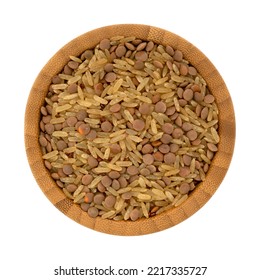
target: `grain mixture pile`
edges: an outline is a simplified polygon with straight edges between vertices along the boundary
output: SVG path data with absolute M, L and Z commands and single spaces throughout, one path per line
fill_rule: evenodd
M 123 220 L 136 220 L 142 217 L 151 217 L 173 207 L 179 206 L 205 177 L 215 153 L 218 149 L 218 110 L 214 96 L 210 93 L 205 81 L 196 70 L 183 56 L 182 52 L 169 46 L 163 46 L 150 41 L 144 41 L 134 37 L 117 36 L 109 39 L 104 39 L 92 49 L 88 49 L 79 57 L 70 56 L 69 61 L 62 71 L 53 79 L 41 110 L 39 142 L 41 146 L 44 162 L 52 177 L 68 198 L 77 204 L 93 218 L 100 216 L 104 219 Z

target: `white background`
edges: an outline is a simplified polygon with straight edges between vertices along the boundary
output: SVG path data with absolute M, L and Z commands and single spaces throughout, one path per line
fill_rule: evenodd
M 28 1 L 8 0 L 0 3 L 0 55 L 1 107 L 0 111 L 1 143 L 0 170 L 1 174 L 0 189 L 0 213 L 1 217 L 0 242 L 0 277 L 5 280 L 14 279 L 85 279 L 83 277 L 58 277 L 53 275 L 53 270 L 60 265 L 67 268 L 74 266 L 107 268 L 110 264 L 114 267 L 145 269 L 149 266 L 208 266 L 206 276 L 183 277 L 149 276 L 127 277 L 117 277 L 112 279 L 214 279 L 260 279 L 259 264 L 260 237 L 259 222 L 259 198 L 260 194 L 259 173 L 259 106 L 260 102 L 259 81 L 260 50 L 258 1 L 249 0 L 245 1 L 163 1 L 133 1 L 98 1 Z M 231 94 L 236 114 L 237 133 L 235 151 L 230 168 L 221 186 L 209 202 L 198 212 L 190 218 L 177 226 L 158 233 L 135 237 L 114 236 L 96 232 L 80 225 L 66 217 L 51 204 L 38 187 L 29 167 L 25 153 L 23 138 L 23 125 L 26 102 L 32 85 L 40 70 L 52 55 L 68 42 L 83 33 L 102 26 L 118 23 L 141 23 L 161 27 L 182 36 L 203 51 L 221 73 Z M 105 279 L 105 277 L 97 276 L 89 279 Z

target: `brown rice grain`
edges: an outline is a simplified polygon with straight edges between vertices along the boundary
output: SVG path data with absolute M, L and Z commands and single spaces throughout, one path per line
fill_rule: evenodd
M 177 207 L 182 204 L 186 199 L 187 201 L 188 195 L 186 194 L 184 195 L 180 198 L 180 199 L 175 202 L 174 206 Z

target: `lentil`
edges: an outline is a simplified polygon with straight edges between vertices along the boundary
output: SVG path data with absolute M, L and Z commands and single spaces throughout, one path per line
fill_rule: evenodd
M 105 199 L 104 203 L 105 207 L 109 208 L 113 208 L 114 204 L 115 206 L 116 198 L 112 195 L 108 195 Z
M 165 103 L 162 101 L 160 101 L 156 103 L 155 107 L 155 111 L 158 113 L 164 113 L 165 112 L 167 108 Z
M 182 183 L 180 186 L 179 190 L 181 194 L 187 194 L 189 192 L 190 188 L 189 184 L 187 183 Z
M 127 169 L 127 173 L 130 175 L 137 175 L 138 173 L 138 168 L 135 166 L 129 166 Z
M 89 207 L 87 211 L 88 215 L 92 218 L 96 218 L 97 217 L 99 212 L 97 208 L 95 207 Z
M 63 169 L 64 174 L 68 175 L 72 174 L 73 170 L 72 166 L 70 165 L 64 165 L 62 171 Z
M 174 128 L 173 124 L 169 123 L 166 123 L 162 125 L 162 131 L 168 134 L 171 134 L 172 133 Z
M 170 152 L 164 155 L 164 161 L 166 164 L 170 164 L 169 165 L 174 163 L 175 161 L 175 154 L 174 154 Z
M 108 187 L 112 184 L 112 180 L 109 176 L 105 175 L 107 176 L 103 176 L 101 180 L 101 183 L 106 187 Z
M 105 132 L 110 132 L 112 129 L 112 124 L 108 121 L 104 121 L 101 125 L 101 129 Z
M 95 195 L 94 196 L 93 200 L 95 204 L 100 205 L 101 205 L 105 198 L 104 194 L 103 193 L 99 193 Z
M 153 163 L 154 161 L 154 157 L 150 154 L 145 154 L 143 157 L 143 162 L 148 165 L 154 164 Z
M 88 161 L 89 166 L 92 168 L 97 167 L 98 166 L 98 162 L 97 159 L 92 156 L 89 156 L 87 161 Z
M 144 121 L 140 119 L 137 119 L 133 121 L 133 129 L 135 129 L 137 131 L 142 131 L 144 129 L 145 125 Z
M 92 182 L 93 178 L 93 176 L 89 174 L 87 174 L 83 176 L 82 179 L 82 184 L 87 185 L 88 185 Z
M 103 50 L 111 48 L 110 47 L 110 40 L 108 39 L 104 39 L 100 41 L 100 49 Z

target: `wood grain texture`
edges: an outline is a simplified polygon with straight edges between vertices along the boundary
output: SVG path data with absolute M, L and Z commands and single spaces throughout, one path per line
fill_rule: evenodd
M 63 213 L 75 221 L 91 229 L 109 234 L 120 235 L 140 235 L 154 233 L 175 226 L 192 215 L 202 207 L 211 197 L 215 192 L 221 183 L 227 171 L 231 161 L 235 142 L 235 116 L 232 101 L 227 88 L 222 78 L 214 66 L 203 53 L 190 43 L 184 39 L 168 31 L 152 26 L 132 24 L 123 24 L 104 27 L 88 32 L 76 38 L 60 49 L 49 61 L 40 72 L 33 85 L 28 99 L 25 116 L 25 125 L 24 129 L 25 145 L 28 160 L 33 174 L 39 186 L 50 201 Z M 117 221 L 103 220 L 100 218 L 91 218 L 76 205 L 71 202 L 56 185 L 44 165 L 38 141 L 40 113 L 40 108 L 44 102 L 44 98 L 48 90 L 52 77 L 60 72 L 65 64 L 69 61 L 69 55 L 79 56 L 85 49 L 92 48 L 103 38 L 108 38 L 116 35 L 135 36 L 145 40 L 150 40 L 165 45 L 167 44 L 182 51 L 186 59 L 193 65 L 194 65 L 206 81 L 210 90 L 215 97 L 220 112 L 219 117 L 220 121 L 219 126 L 220 139 L 219 150 L 215 156 L 205 181 L 198 186 L 192 193 L 188 199 L 180 206 L 148 219 L 141 219 L 135 222 L 129 221 Z

